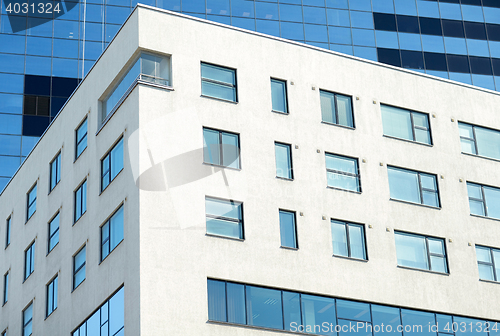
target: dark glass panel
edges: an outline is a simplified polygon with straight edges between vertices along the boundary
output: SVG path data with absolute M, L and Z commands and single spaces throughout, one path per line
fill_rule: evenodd
M 470 56 L 470 61 L 471 73 L 476 74 L 492 75 L 492 72 L 490 58 L 484 57 L 478 57 Z
M 449 3 L 459 3 L 459 0 L 439 0 L 440 2 Z
M 424 52 L 425 64 L 426 69 L 428 70 L 447 71 L 447 67 L 445 54 L 437 53 Z
M 486 27 L 488 35 L 488 39 L 494 41 L 500 41 L 500 25 L 494 24 L 486 24 Z
M 485 24 L 481 23 L 471 22 L 464 22 L 465 29 L 466 35 L 467 38 L 476 39 L 486 40 L 486 35 Z
M 69 97 L 77 86 L 79 82 L 79 80 L 75 78 L 56 77 L 52 77 L 52 96 L 63 97 Z
M 448 54 L 447 57 L 449 71 L 451 72 L 470 73 L 469 69 L 469 65 L 467 56 L 457 55 L 452 55 Z
M 62 98 L 52 97 L 51 100 L 51 111 L 50 115 L 53 117 L 56 116 L 59 111 L 63 106 L 65 103 L 67 99 L 66 98 Z
M 468 5 L 474 5 L 481 6 L 481 0 L 461 0 L 461 4 Z
M 424 69 L 423 54 L 422 52 L 414 51 L 401 50 L 402 67 L 404 68 L 419 69 Z
M 420 24 L 420 29 L 422 34 L 433 35 L 441 36 L 443 35 L 442 31 L 441 22 L 439 19 L 431 18 L 427 18 L 421 17 L 419 18 Z
M 48 97 L 43 97 L 39 96 L 41 97 L 37 97 L 37 115 L 42 116 L 49 116 L 50 114 L 50 98 Z
M 483 6 L 487 7 L 491 7 L 500 8 L 500 1 L 496 0 L 482 0 L 483 4 Z M 487 10 L 487 8 L 484 8 L 484 10 Z
M 383 63 L 400 67 L 401 65 L 400 55 L 400 51 L 397 49 L 393 49 L 377 48 L 378 61 L 382 63 Z
M 25 95 L 24 97 L 23 114 L 28 115 L 36 115 L 36 103 L 37 97 L 35 96 L 31 96 Z
M 23 115 L 23 128 L 22 135 L 27 136 L 41 136 L 49 124 L 50 120 L 50 117 L 39 116 Z
M 396 31 L 396 16 L 393 14 L 373 13 L 373 17 L 376 31 L 377 30 Z
M 455 37 L 464 37 L 464 30 L 462 21 L 448 20 L 442 20 L 443 34 L 444 36 Z
M 50 81 L 51 77 L 45 76 L 29 75 L 25 75 L 24 92 L 25 94 L 34 95 L 41 95 L 50 96 Z
M 397 21 L 398 31 L 401 32 L 416 33 L 420 33 L 419 29 L 419 25 L 418 18 L 414 16 L 397 15 Z

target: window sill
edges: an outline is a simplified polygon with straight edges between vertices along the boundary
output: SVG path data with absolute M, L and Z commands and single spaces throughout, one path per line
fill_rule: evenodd
M 437 207 L 423 204 L 411 202 L 409 201 L 401 200 L 390 198 L 390 201 L 392 201 L 405 204 L 414 205 L 419 206 L 436 210 L 441 210 L 441 207 Z
M 34 270 L 28 277 L 24 279 L 22 283 L 24 284 L 31 276 L 34 272 Z
M 289 112 L 285 112 L 273 110 L 271 110 L 271 112 L 281 115 L 289 115 Z
M 72 294 L 77 289 L 85 282 L 86 278 L 81 281 L 83 282 L 80 282 L 76 287 L 75 286 L 71 292 Z
M 104 191 L 108 189 L 108 188 L 112 183 L 112 182 L 116 180 L 119 175 L 120 177 L 120 175 L 124 169 L 123 167 L 117 174 L 109 183 L 104 189 L 103 188 L 99 194 L 100 197 L 104 192 Z
M 500 159 L 497 159 L 488 157 L 475 154 L 474 154 L 463 152 L 460 153 L 468 156 L 475 157 L 496 162 L 500 162 Z
M 75 158 L 73 163 L 76 163 L 81 156 L 85 153 L 88 147 L 85 147 L 81 153 Z
M 124 239 L 123 239 L 110 251 L 109 252 L 99 263 L 98 265 L 101 265 L 112 253 L 114 251 L 123 243 Z
M 234 104 L 238 104 L 238 101 L 229 100 L 221 98 L 215 97 L 210 96 L 201 94 L 201 97 L 215 100 L 228 103 Z
M 243 238 L 238 238 L 226 236 L 217 235 L 213 234 L 206 233 L 205 236 L 210 237 L 225 239 L 237 241 L 243 242 L 246 240 Z
M 51 313 L 50 311 L 50 315 L 49 313 L 45 318 L 44 321 L 48 319 L 49 317 L 53 315 L 53 313 L 57 310 L 57 306 Z
M 47 252 L 46 257 L 58 246 L 59 242 L 51 249 L 51 250 Z
M 289 178 L 276 176 L 276 179 L 280 180 L 289 181 L 294 181 L 294 180 L 293 178 Z
M 354 261 L 366 263 L 368 262 L 368 259 L 362 259 L 350 257 L 338 255 L 333 254 L 332 256 L 336 258 L 344 259 Z
M 281 249 L 294 251 L 298 251 L 300 249 L 297 247 L 292 247 L 284 246 L 280 246 Z
M 86 213 L 86 210 L 79 218 L 75 220 L 72 226 L 76 225 L 80 220 Z
M 430 270 L 422 269 L 415 268 L 406 266 L 397 265 L 398 268 L 404 269 L 417 271 L 434 274 L 438 275 L 449 276 L 449 273 L 444 273 Z
M 500 284 L 500 281 L 489 280 L 483 279 L 479 279 L 480 282 L 490 283 L 493 284 L 498 284 L 496 285 Z
M 31 219 L 32 218 L 33 218 L 33 217 L 36 213 L 36 209 L 35 211 L 31 216 L 31 217 L 30 217 L 26 220 L 25 225 L 28 224 Z
M 489 220 L 500 221 L 500 219 L 491 217 L 484 216 L 480 215 L 470 214 L 470 216 L 480 218 Z
M 426 146 L 427 147 L 433 147 L 433 144 L 428 144 L 411 140 L 406 139 L 393 136 L 383 134 L 385 135 L 382 136 L 386 138 L 393 139 L 403 141 L 409 143 Z
M 339 127 L 351 130 L 355 130 L 355 127 L 353 127 L 345 125 L 333 123 L 322 121 L 320 122 L 323 124 L 333 126 Z
M 237 168 L 231 167 L 220 165 L 204 162 L 203 161 L 203 165 L 205 165 L 217 168 L 224 169 L 228 169 L 237 171 L 241 171 L 242 170 L 241 168 Z
M 53 188 L 49 190 L 48 195 L 50 195 L 56 188 L 60 183 L 60 180 Z
M 356 194 L 362 194 L 362 192 L 361 191 L 357 191 L 353 190 L 345 189 L 329 186 L 327 186 L 327 189 L 329 189 L 343 191 L 348 192 Z

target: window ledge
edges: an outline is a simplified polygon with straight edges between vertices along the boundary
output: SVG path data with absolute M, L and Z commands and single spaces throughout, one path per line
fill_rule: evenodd
M 347 129 L 350 130 L 355 130 L 355 127 L 348 126 L 340 124 L 332 123 L 324 121 L 321 121 L 321 124 L 330 125 L 330 126 L 334 126 Z
M 223 102 L 234 104 L 238 104 L 238 101 L 234 101 L 221 98 L 215 97 L 210 96 L 201 94 L 200 98 L 201 97 L 211 99 Z
M 388 139 L 393 139 L 402 141 L 419 145 L 422 145 L 428 147 L 433 147 L 433 144 L 428 144 L 411 140 L 406 139 L 393 136 L 383 134 L 383 137 L 390 138 Z
M 417 271 L 434 274 L 446 276 L 449 276 L 449 271 L 448 273 L 444 273 L 430 270 L 416 268 L 405 266 L 397 265 L 398 268 L 400 268 L 404 269 Z
M 86 211 L 75 221 L 74 222 L 72 225 L 73 226 L 77 224 L 80 220 L 86 213 Z
M 88 147 L 89 146 L 85 147 L 78 157 L 75 158 L 73 162 L 74 163 L 76 163 L 78 160 L 83 154 L 84 153 L 85 153 Z
M 48 257 L 51 252 L 58 246 L 59 242 L 51 249 L 51 250 L 47 252 L 46 257 Z
M 479 155 L 475 154 L 474 154 L 463 152 L 460 153 L 468 156 L 475 157 L 479 158 L 496 162 L 500 162 L 500 159 L 497 159 L 489 157 Z
M 281 115 L 289 115 L 289 112 L 278 111 L 276 110 L 271 110 L 271 112 Z
M 30 216 L 32 217 L 30 217 L 26 220 L 25 225 L 28 224 L 31 219 L 32 218 L 33 218 L 36 213 L 36 209 L 35 212 Z
M 240 324 L 235 323 L 218 321 L 214 321 L 208 320 L 206 323 L 210 324 L 236 327 L 248 329 L 259 330 L 278 332 L 287 334 L 302 335 L 306 335 L 313 336 L 318 335 L 320 334 L 306 333 L 305 333 L 297 331 L 292 331 L 279 329 L 271 328 L 256 326 Z
M 53 315 L 53 313 L 57 310 L 57 306 L 56 308 L 54 308 L 50 314 L 45 317 L 44 321 L 48 319 L 49 317 Z
M 289 178 L 276 176 L 276 179 L 280 180 L 289 181 L 294 181 L 294 180 L 293 178 Z
M 241 171 L 242 170 L 241 168 L 237 168 L 231 167 L 220 165 L 204 162 L 203 161 L 203 165 L 211 166 L 211 167 L 223 169 L 228 169 L 237 171 Z
M 489 220 L 500 221 L 500 219 L 491 217 L 484 216 L 480 215 L 470 214 L 470 216 L 480 218 Z
M 333 254 L 332 256 L 336 258 L 345 259 L 355 261 L 366 263 L 368 262 L 368 259 L 362 259 L 351 257 L 344 256 L 338 255 Z
M 57 187 L 60 183 L 60 182 L 61 181 L 57 182 L 57 184 L 51 189 L 49 191 L 47 195 L 50 195 Z
M 345 189 L 329 186 L 327 186 L 327 189 L 329 189 L 343 191 L 348 192 L 356 194 L 362 194 L 362 192 L 361 191 L 357 191 L 353 190 Z
M 390 201 L 392 201 L 405 204 L 414 205 L 419 206 L 436 210 L 441 210 L 441 207 L 437 207 L 423 204 L 411 202 L 409 201 L 402 200 L 390 198 Z
M 119 175 L 120 177 L 120 175 L 124 169 L 123 167 L 117 174 L 110 182 L 99 194 L 100 197 L 104 192 L 104 191 L 108 189 L 108 188 L 112 183 L 112 182 L 116 180 Z
M 101 265 L 112 253 L 114 251 L 123 243 L 124 239 L 122 239 L 113 249 L 113 250 L 109 251 L 108 255 L 101 260 L 98 264 L 99 265 Z M 102 226 L 101 227 L 102 229 Z
M 297 247 L 292 247 L 284 246 L 280 246 L 281 249 L 288 250 L 297 251 L 300 249 Z
M 77 289 L 85 282 L 86 278 L 81 281 L 83 282 L 81 282 L 74 288 L 73 289 L 71 292 L 72 294 Z
M 205 236 L 210 237 L 226 239 L 231 240 L 243 242 L 246 240 L 242 238 L 236 238 L 227 236 L 223 236 L 214 234 L 206 233 Z
M 480 282 L 490 283 L 494 284 L 498 284 L 496 285 L 500 284 L 500 281 L 489 280 L 483 279 L 479 279 Z

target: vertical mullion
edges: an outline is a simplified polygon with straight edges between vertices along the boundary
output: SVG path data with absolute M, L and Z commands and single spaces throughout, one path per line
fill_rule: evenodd
M 417 172 L 418 182 L 419 186 L 420 202 L 422 204 L 424 204 L 423 199 L 423 193 L 420 173 Z
M 426 251 L 428 261 L 429 265 L 429 270 L 433 271 L 432 270 L 431 257 L 430 249 L 429 251 L 428 237 L 425 237 Z
M 495 261 L 494 257 L 493 250 L 494 249 L 490 248 L 490 251 L 492 263 L 494 279 L 496 281 L 498 281 L 498 278 L 496 272 Z
M 413 114 L 414 113 L 410 112 L 410 117 L 412 132 L 413 141 L 416 141 L 415 128 L 413 117 Z
M 223 132 L 219 131 L 219 152 L 220 150 L 219 157 L 219 165 L 221 165 L 222 166 L 224 161 L 223 160 L 223 146 L 222 133 Z
M 477 143 L 477 139 L 476 135 L 475 126 L 472 126 L 473 136 L 474 145 L 476 153 L 476 155 L 479 155 Z
M 228 282 L 224 281 L 225 296 L 225 322 L 229 322 L 228 319 L 228 302 L 227 287 L 227 283 Z
M 482 200 L 484 212 L 486 217 L 488 217 L 488 210 L 486 205 L 486 201 L 484 191 L 484 187 L 485 186 L 481 185 L 481 190 Z
M 348 257 L 351 257 L 351 252 L 350 241 L 349 228 L 349 224 L 344 222 L 344 226 L 346 231 L 346 238 L 348 253 Z
M 284 305 L 284 301 L 283 290 L 280 291 L 281 295 L 281 302 L 282 318 L 282 325 L 283 325 L 282 329 L 285 330 L 286 330 L 285 327 L 285 320 Z
M 339 123 L 338 110 L 337 95 L 335 94 L 333 94 L 334 98 L 334 106 L 335 122 L 336 120 L 335 124 L 341 124 Z

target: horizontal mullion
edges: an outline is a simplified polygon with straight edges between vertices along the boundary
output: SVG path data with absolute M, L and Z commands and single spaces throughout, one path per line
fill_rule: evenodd
M 206 214 L 206 217 L 214 219 L 217 219 L 229 221 L 237 223 L 241 222 L 240 221 L 239 219 L 232 218 L 221 216 L 214 215 L 208 214 Z
M 359 177 L 359 174 L 352 173 L 340 171 L 332 170 L 327 168 L 327 172 L 341 174 L 339 175 L 344 175 L 354 177 Z
M 208 82 L 225 86 L 230 88 L 234 88 L 235 86 L 235 85 L 228 83 L 219 81 L 206 78 L 202 78 L 203 81 Z

